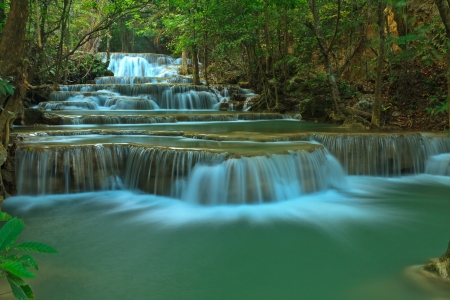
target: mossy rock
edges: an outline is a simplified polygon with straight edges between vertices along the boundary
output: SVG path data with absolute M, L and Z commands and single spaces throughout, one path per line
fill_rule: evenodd
M 425 265 L 424 269 L 430 272 L 432 272 L 438 275 L 442 278 L 447 279 L 445 278 L 449 278 L 450 270 L 450 241 L 446 253 L 439 258 L 433 260 L 426 265 Z

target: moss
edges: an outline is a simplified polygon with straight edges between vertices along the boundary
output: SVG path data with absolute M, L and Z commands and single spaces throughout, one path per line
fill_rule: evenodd
M 430 272 L 438 274 L 441 278 L 447 278 L 449 277 L 450 269 L 450 243 L 449 243 L 447 251 L 440 258 L 432 260 L 431 262 L 426 265 L 425 265 L 424 269 Z

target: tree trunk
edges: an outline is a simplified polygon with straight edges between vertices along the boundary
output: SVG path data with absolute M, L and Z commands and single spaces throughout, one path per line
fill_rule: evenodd
M 56 87 L 60 79 L 60 72 L 63 58 L 64 48 L 64 43 L 66 35 L 66 31 L 67 23 L 70 9 L 71 1 L 73 0 L 64 0 L 63 10 L 60 22 L 61 33 L 60 38 L 58 49 L 57 62 L 55 75 L 54 80 L 54 84 Z
M 384 59 L 385 49 L 385 42 L 384 13 L 385 6 L 382 0 L 379 0 L 377 12 L 378 18 L 379 33 L 380 41 L 378 54 L 376 76 L 375 97 L 372 112 L 372 117 L 371 124 L 379 128 L 380 124 L 381 104 L 382 82 L 382 75 Z
M 266 71 L 266 75 L 269 75 L 268 71 L 271 71 L 273 80 L 275 99 L 275 106 L 272 108 L 278 108 L 279 100 L 278 90 L 277 85 L 277 81 L 274 63 L 273 62 L 273 51 L 272 44 L 270 36 L 269 24 L 268 15 L 268 6 L 266 3 L 264 12 L 265 20 L 265 28 L 264 26 L 265 31 L 266 49 L 268 54 L 267 59 Z M 266 88 L 270 89 L 270 83 Z
M 435 2 L 437 6 L 446 31 L 446 36 L 449 41 L 450 39 L 450 7 L 448 1 L 444 0 L 435 0 Z M 448 44 L 448 40 L 447 43 L 447 59 L 448 69 L 446 77 L 447 77 L 447 90 L 448 112 L 449 130 L 450 128 L 450 51 L 450 47 Z
M 28 18 L 28 1 L 24 0 L 12 0 L 11 2 L 9 15 L 4 29 L 0 46 L 0 77 L 5 78 L 8 76 L 17 76 L 17 68 L 22 65 L 22 61 L 25 49 L 24 44 L 25 46 L 26 23 Z
M 331 62 L 329 55 L 324 55 L 324 61 L 326 72 L 327 78 L 327 82 L 330 89 L 333 103 L 333 108 L 335 116 L 335 118 L 339 118 L 339 116 L 341 113 L 339 106 L 339 103 L 341 99 L 340 94 L 335 75 L 334 74 Z
M 200 85 L 199 69 L 198 54 L 198 50 L 196 45 L 194 45 L 193 50 L 193 60 L 192 58 L 194 68 L 193 73 L 193 84 L 196 85 Z
M 329 85 L 333 102 L 334 112 L 334 119 L 338 120 L 341 119 L 341 111 L 339 105 L 341 99 L 339 90 L 337 84 L 336 78 L 333 70 L 331 61 L 330 57 L 330 53 L 333 48 L 338 33 L 340 18 L 341 2 L 342 1 L 338 0 L 338 7 L 336 25 L 334 34 L 329 44 L 327 44 L 322 33 L 321 28 L 320 19 L 318 13 L 316 2 L 315 0 L 308 0 L 308 4 L 312 13 L 313 17 L 314 24 L 307 22 L 306 24 L 314 34 L 319 46 L 321 52 L 323 57 L 327 78 L 328 85 Z
M 182 50 L 182 57 L 181 74 L 184 75 L 188 75 L 188 54 L 186 49 Z
M 15 87 L 15 91 L 13 95 L 6 99 L 6 102 L 0 115 L 0 136 L 2 152 L 5 153 L 4 148 L 7 148 L 9 143 L 9 135 L 10 125 L 16 117 L 22 104 L 22 100 L 24 96 L 25 92 L 24 86 L 26 77 L 25 72 L 26 68 L 23 64 L 23 58 L 25 51 L 25 43 L 26 27 L 29 9 L 27 0 L 12 0 L 11 2 L 9 15 L 5 25 L 0 46 L 0 77 L 5 78 L 11 75 L 14 79 L 13 83 Z M 0 204 L 6 195 L 1 176 L 0 177 Z
M 207 71 L 208 65 L 208 49 L 207 44 L 208 36 L 208 32 L 205 32 L 204 37 L 204 54 L 203 71 L 203 76 L 205 80 L 207 86 L 208 84 L 209 86 L 208 79 L 208 69 Z
M 37 40 L 37 44 L 35 56 L 33 63 L 29 69 L 27 81 L 31 84 L 35 78 L 37 70 L 38 67 L 41 59 L 42 54 L 43 46 L 46 42 L 45 31 L 45 27 L 48 14 L 48 2 L 46 1 L 41 1 L 41 10 L 40 23 L 39 27 L 40 33 L 36 38 Z M 39 42 L 39 38 L 40 36 L 40 40 Z
M 106 66 L 109 67 L 111 54 L 110 49 L 110 45 L 111 35 L 110 30 L 109 28 L 106 34 Z

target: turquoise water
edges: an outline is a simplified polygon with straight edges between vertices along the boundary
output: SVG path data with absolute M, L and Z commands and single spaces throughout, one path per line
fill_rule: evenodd
M 394 179 L 371 177 L 348 177 L 349 187 L 346 191 L 328 191 L 273 204 L 248 206 L 225 206 L 205 207 L 187 204 L 179 200 L 123 191 L 31 197 L 13 197 L 4 202 L 4 211 L 25 218 L 26 228 L 23 239 L 48 243 L 60 251 L 59 255 L 38 255 L 40 266 L 37 279 L 29 280 L 36 293 L 37 299 L 244 299 L 431 299 L 450 295 L 438 290 L 422 291 L 402 274 L 408 266 L 425 263 L 428 258 L 439 256 L 444 252 L 449 238 L 450 222 L 450 178 L 430 175 L 418 175 Z

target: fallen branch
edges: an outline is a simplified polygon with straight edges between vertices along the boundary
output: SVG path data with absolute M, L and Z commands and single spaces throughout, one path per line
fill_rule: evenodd
M 349 107 L 345 107 L 343 110 L 344 113 L 350 115 L 356 115 L 362 117 L 366 119 L 371 120 L 373 114 L 369 113 Z

